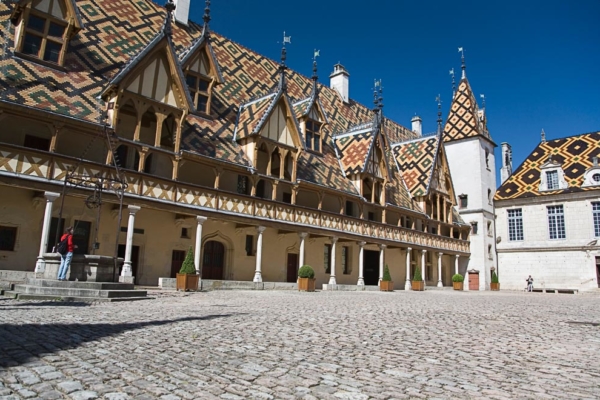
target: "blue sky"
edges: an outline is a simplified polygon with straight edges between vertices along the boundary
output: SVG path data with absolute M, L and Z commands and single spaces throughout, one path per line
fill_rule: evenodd
M 489 130 L 495 143 L 509 142 L 513 149 L 513 164 L 515 169 L 539 142 L 542 127 L 550 139 L 600 130 L 600 0 L 554 0 L 488 1 L 409 1 L 305 0 L 301 2 L 274 0 L 212 0 L 212 29 L 270 58 L 279 59 L 282 31 L 292 36 L 292 44 L 288 48 L 288 66 L 310 77 L 313 49 L 320 49 L 319 68 L 320 83 L 328 84 L 333 65 L 339 60 L 350 72 L 350 97 L 371 107 L 373 79 L 383 79 L 385 115 L 410 128 L 410 120 L 416 113 L 422 117 L 425 132 L 435 131 L 437 108 L 434 97 L 441 93 L 444 122 L 448 113 L 452 92 L 449 70 L 454 68 L 460 78 L 460 55 L 456 48 L 464 47 L 467 66 L 467 76 L 476 95 L 485 94 Z M 201 23 L 204 0 L 191 0 L 191 19 Z M 500 163 L 498 146 L 495 159 Z

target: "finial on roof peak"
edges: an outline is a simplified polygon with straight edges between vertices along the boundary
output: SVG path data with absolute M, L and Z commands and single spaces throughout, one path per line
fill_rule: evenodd
M 459 47 L 457 51 L 461 53 L 461 64 L 462 74 L 461 79 L 466 79 L 466 66 L 464 54 L 464 49 L 463 47 Z
M 317 59 L 320 55 L 320 50 L 316 50 L 315 48 L 313 55 L 313 73 L 312 78 L 315 83 L 318 79 L 317 70 Z
M 449 72 L 449 73 L 452 78 L 452 97 L 454 97 L 456 91 L 455 78 L 455 72 L 453 67 Z
M 285 62 L 287 58 L 287 56 L 286 43 L 291 44 L 291 36 L 286 36 L 285 31 L 283 33 L 283 39 L 281 53 L 281 62 L 279 68 L 280 76 L 280 80 L 279 84 L 280 88 L 285 89 L 286 85 L 285 78 L 285 71 L 287 68 Z
M 208 28 L 208 24 L 211 20 L 210 15 L 210 0 L 206 0 L 206 5 L 204 8 L 204 16 L 203 14 L 202 18 L 204 21 L 204 26 L 202 30 L 202 34 L 207 37 L 210 33 L 210 32 Z
M 165 3 L 165 8 L 167 12 L 165 23 L 164 22 L 163 28 L 165 35 L 169 35 L 169 37 L 172 33 L 172 25 L 173 13 L 176 7 L 176 6 L 173 2 L 173 0 L 168 0 L 166 4 Z
M 383 108 L 383 99 L 382 92 L 383 94 L 382 80 L 380 79 L 378 80 L 374 80 L 374 106 L 375 111 L 380 110 Z
M 480 94 L 480 98 L 482 99 L 482 109 L 486 110 L 485 109 L 485 94 Z
M 437 132 L 438 135 L 441 135 L 442 129 L 442 119 L 441 102 L 442 104 L 441 98 L 441 94 L 438 94 L 437 98 L 436 96 L 436 100 L 438 107 L 438 117 L 437 121 L 438 125 Z
M 545 143 L 546 141 L 546 135 L 543 128 L 542 127 L 541 136 L 541 143 Z

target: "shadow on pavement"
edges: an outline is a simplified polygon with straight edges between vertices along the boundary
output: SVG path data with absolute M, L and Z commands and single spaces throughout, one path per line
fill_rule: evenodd
M 33 360 L 43 355 L 48 355 L 56 352 L 75 348 L 85 343 L 101 339 L 107 337 L 116 336 L 124 332 L 149 327 L 166 325 L 189 321 L 203 321 L 229 317 L 236 314 L 213 314 L 204 316 L 179 318 L 171 320 L 164 320 L 133 323 L 120 323 L 110 324 L 106 323 L 94 324 L 61 324 L 57 323 L 51 324 L 0 324 L 0 369 L 18 366 Z

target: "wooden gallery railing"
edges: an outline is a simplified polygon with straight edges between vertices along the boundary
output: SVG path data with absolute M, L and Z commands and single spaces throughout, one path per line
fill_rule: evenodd
M 401 242 L 405 245 L 435 249 L 442 252 L 469 254 L 469 242 L 465 240 L 450 238 L 395 226 L 346 216 L 325 211 L 312 209 L 228 192 L 224 192 L 199 186 L 156 177 L 133 171 L 125 170 L 124 174 L 128 184 L 126 194 L 188 207 L 195 207 L 253 218 L 263 219 L 326 230 L 343 232 L 352 235 L 393 242 Z M 63 182 L 67 172 L 77 164 L 77 173 L 92 176 L 99 174 L 106 177 L 114 175 L 114 170 L 105 165 L 92 162 L 80 163 L 76 158 L 0 143 L 0 174 L 11 175 L 30 180 Z

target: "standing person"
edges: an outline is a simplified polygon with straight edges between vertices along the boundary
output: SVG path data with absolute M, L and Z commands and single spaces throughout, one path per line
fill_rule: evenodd
M 532 292 L 533 286 L 533 279 L 531 275 L 528 275 L 530 276 L 526 279 L 527 285 L 527 290 L 528 292 Z
M 70 265 L 73 255 L 74 249 L 78 247 L 73 244 L 73 227 L 68 227 L 65 232 L 61 238 L 61 242 L 67 239 L 67 250 L 66 254 L 61 254 L 61 262 L 57 278 L 60 281 L 67 281 L 66 276 L 69 269 Z

